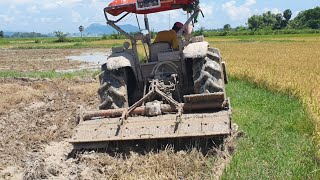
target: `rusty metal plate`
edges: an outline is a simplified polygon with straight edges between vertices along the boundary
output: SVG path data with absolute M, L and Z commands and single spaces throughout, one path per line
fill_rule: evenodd
M 223 102 L 225 99 L 225 93 L 223 92 L 218 92 L 214 93 L 200 94 L 185 95 L 184 97 L 183 95 L 185 103 L 194 103 L 201 102 L 199 103 L 206 102 Z
M 212 113 L 190 114 L 183 114 L 181 123 L 177 125 L 175 123 L 176 114 L 163 115 L 154 117 L 146 117 L 142 116 L 136 117 L 130 117 L 119 129 L 117 125 L 119 118 L 106 118 L 80 122 L 76 128 L 76 133 L 69 142 L 74 144 L 81 143 L 103 142 L 110 141 L 135 140 L 146 139 L 180 138 L 185 137 L 203 137 L 221 135 L 228 135 L 231 131 L 231 112 L 227 110 Z

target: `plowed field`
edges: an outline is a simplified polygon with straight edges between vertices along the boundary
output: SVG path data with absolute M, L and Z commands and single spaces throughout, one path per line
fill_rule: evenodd
M 103 179 L 107 177 L 111 179 L 135 179 L 139 178 L 166 179 L 188 178 L 198 179 L 218 177 L 222 174 L 223 168 L 229 159 L 229 155 L 223 152 L 213 151 L 209 157 L 196 150 L 174 152 L 170 146 L 163 150 L 143 154 L 136 152 L 129 152 L 129 154 L 118 154 L 110 155 L 106 153 L 86 152 L 71 155 L 72 147 L 67 141 L 71 136 L 77 123 L 76 114 L 77 106 L 82 105 L 87 109 L 97 109 L 99 101 L 96 91 L 99 84 L 95 77 L 70 78 L 40 79 L 12 77 L 8 78 L 0 78 L 0 179 Z M 45 50 L 0 50 L 0 64 L 1 70 L 24 71 L 45 71 L 74 69 L 85 63 L 65 60 L 65 56 L 76 55 L 88 50 L 61 50 L 57 49 Z M 218 154 L 220 158 L 214 167 L 207 160 Z M 209 166 L 217 169 L 211 174 L 206 173 Z

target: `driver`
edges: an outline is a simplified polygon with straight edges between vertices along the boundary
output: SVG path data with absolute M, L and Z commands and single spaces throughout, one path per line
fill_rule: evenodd
M 168 42 L 174 50 L 178 50 L 179 49 L 179 45 L 177 36 L 177 32 L 183 27 L 183 24 L 180 22 L 175 22 L 171 30 L 167 30 L 158 32 L 158 33 L 154 41 L 154 43 L 161 42 Z

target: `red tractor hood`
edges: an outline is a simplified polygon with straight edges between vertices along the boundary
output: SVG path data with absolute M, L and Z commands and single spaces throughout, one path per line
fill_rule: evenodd
M 124 12 L 134 13 L 139 14 L 146 14 L 164 11 L 172 10 L 181 8 L 185 6 L 187 6 L 193 3 L 195 0 L 160 0 L 161 6 L 156 8 L 145 10 L 137 10 L 136 7 L 136 1 L 138 0 L 113 0 L 115 1 L 111 2 L 105 10 L 106 10 L 106 12 L 114 16 L 117 16 Z

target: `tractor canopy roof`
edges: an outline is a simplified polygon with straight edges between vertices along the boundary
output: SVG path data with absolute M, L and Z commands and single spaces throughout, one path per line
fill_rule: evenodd
M 192 3 L 197 0 L 160 0 L 160 4 L 159 7 L 151 8 L 152 9 L 145 8 L 147 9 L 141 9 L 137 8 L 136 2 L 147 2 L 151 3 L 153 2 L 157 3 L 157 0 L 115 0 L 109 4 L 105 9 L 106 12 L 114 16 L 117 16 L 124 12 L 140 14 L 146 14 L 171 10 L 183 8 L 186 8 L 192 4 Z

